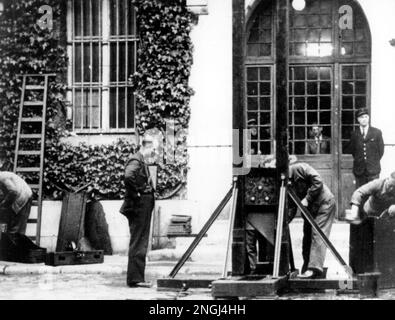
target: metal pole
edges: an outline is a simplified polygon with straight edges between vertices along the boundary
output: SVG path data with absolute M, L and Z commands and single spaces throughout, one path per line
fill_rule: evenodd
M 301 211 L 302 214 L 310 224 L 312 227 L 323 241 L 341 265 L 345 270 L 348 275 L 349 275 L 351 279 L 353 276 L 353 272 L 350 266 L 348 266 L 336 249 L 317 224 L 314 219 L 306 208 L 302 204 L 299 198 L 296 194 L 294 190 L 292 188 L 288 188 L 288 193 L 291 198 L 297 206 Z
M 275 247 L 275 251 L 273 271 L 273 277 L 275 278 L 279 277 L 281 252 L 283 232 L 285 201 L 285 192 L 286 194 L 285 185 L 285 178 L 283 175 L 280 189 L 279 204 L 277 222 L 276 234 Z
M 229 225 L 228 234 L 227 245 L 227 249 L 225 257 L 224 267 L 222 275 L 222 278 L 226 278 L 227 274 L 229 260 L 229 256 L 231 251 L 232 239 L 233 230 L 235 217 L 236 208 L 238 195 L 237 182 L 237 177 L 234 178 L 233 187 L 232 200 L 231 204 L 230 213 Z
M 232 195 L 232 189 L 230 189 L 225 197 L 216 209 L 212 215 L 203 227 L 188 249 L 187 250 L 176 265 L 171 272 L 169 276 L 170 278 L 174 278 L 177 274 L 178 272 L 188 259 L 196 248 L 208 230 L 218 217 L 230 199 Z

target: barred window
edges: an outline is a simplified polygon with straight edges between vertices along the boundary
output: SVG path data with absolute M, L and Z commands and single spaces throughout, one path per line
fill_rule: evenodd
M 69 22 L 69 45 L 71 56 L 70 88 L 72 93 L 73 113 L 73 127 L 76 132 L 127 132 L 133 130 L 134 126 L 135 106 L 135 101 L 133 93 L 128 83 L 128 77 L 135 71 L 138 40 L 135 10 L 128 0 L 69 0 L 69 8 L 71 12 Z

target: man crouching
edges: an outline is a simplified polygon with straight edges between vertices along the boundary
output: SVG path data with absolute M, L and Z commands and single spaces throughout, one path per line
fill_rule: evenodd
M 322 179 L 316 170 L 306 163 L 296 163 L 289 166 L 289 176 L 290 182 L 299 198 L 302 199 L 302 204 L 307 207 L 317 224 L 328 238 L 329 237 L 336 212 L 336 205 L 334 196 L 328 187 L 324 184 Z M 325 244 L 316 231 L 312 229 L 311 225 L 304 218 L 304 225 L 303 232 L 304 232 L 302 253 L 304 262 L 302 269 L 302 275 L 299 277 L 307 279 L 320 278 L 323 276 L 323 267 L 327 249 Z M 290 209 L 296 211 L 291 205 Z
M 345 220 L 353 224 L 360 224 L 363 220 L 365 218 L 369 216 L 378 216 L 387 214 L 392 217 L 395 216 L 395 171 L 387 178 L 374 180 L 358 188 L 353 194 L 351 200 L 351 210 L 346 210 Z
M 11 172 L 0 172 L 0 189 L 3 194 L 3 199 L 0 203 L 0 219 L 6 222 L 8 226 L 8 233 L 19 233 L 24 235 L 26 231 L 27 223 L 30 213 L 32 198 L 32 191 L 26 182 L 19 176 Z

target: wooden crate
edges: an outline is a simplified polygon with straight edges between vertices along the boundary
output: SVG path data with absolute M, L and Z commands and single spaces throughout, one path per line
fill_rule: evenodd
M 379 220 L 372 218 L 368 218 L 360 226 L 351 226 L 350 243 L 350 265 L 356 273 L 360 274 L 365 273 L 377 272 L 381 273 L 378 283 L 379 289 L 395 288 L 395 219 L 384 218 Z

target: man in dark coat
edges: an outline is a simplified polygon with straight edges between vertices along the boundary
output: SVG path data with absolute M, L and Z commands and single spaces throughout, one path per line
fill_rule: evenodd
M 335 216 L 336 206 L 334 196 L 327 186 L 323 182 L 321 177 L 316 170 L 306 163 L 296 163 L 289 166 L 289 179 L 295 192 L 302 201 L 303 205 L 308 208 L 315 221 L 328 238 L 329 237 Z M 326 254 L 326 246 L 317 233 L 312 228 L 310 224 L 305 219 L 304 224 L 304 232 L 302 253 L 304 261 L 301 278 L 318 278 L 322 277 L 323 271 L 323 267 Z M 290 209 L 295 211 L 291 204 Z
M 152 141 L 143 140 L 141 148 L 137 153 L 133 154 L 127 162 L 125 172 L 125 182 L 126 192 L 124 202 L 120 210 L 120 212 L 128 218 L 131 236 L 130 240 L 127 277 L 127 285 L 131 287 L 146 287 L 151 285 L 145 282 L 144 272 L 145 273 L 146 256 L 148 248 L 150 228 L 151 217 L 154 206 L 154 191 L 146 160 L 152 153 Z
M 367 108 L 358 109 L 356 115 L 360 126 L 353 132 L 348 146 L 347 151 L 353 155 L 354 161 L 353 170 L 356 180 L 356 188 L 357 188 L 379 177 L 381 170 L 380 161 L 384 153 L 384 145 L 382 133 L 379 129 L 369 126 L 370 117 Z

